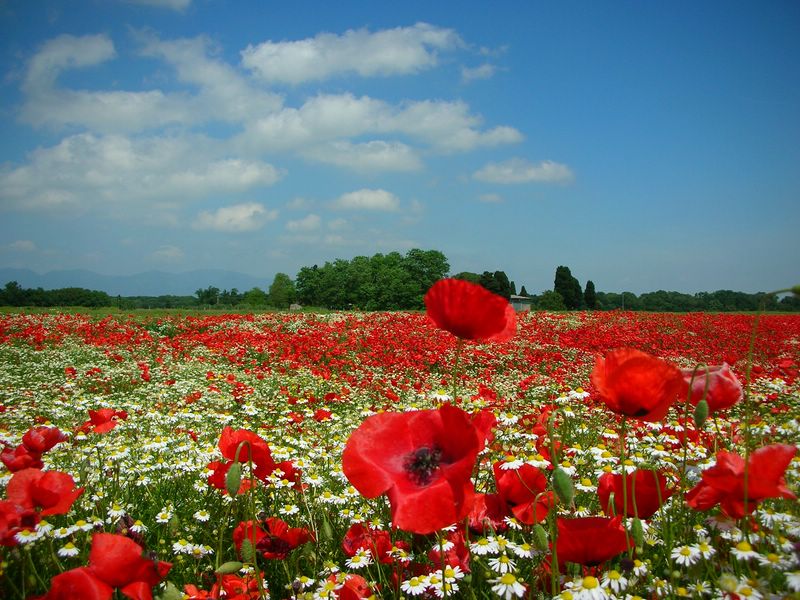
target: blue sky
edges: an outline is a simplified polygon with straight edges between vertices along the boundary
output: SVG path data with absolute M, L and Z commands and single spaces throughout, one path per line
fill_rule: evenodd
M 0 266 L 47 270 L 83 268 L 106 274 L 222 268 L 265 277 L 265 287 L 277 271 L 295 275 L 300 267 L 335 259 L 417 248 L 442 250 L 453 271 L 502 270 L 532 293 L 552 288 L 555 266 L 567 265 L 582 283 L 591 278 L 599 291 L 766 291 L 800 283 L 800 2 L 756 2 L 286 2 L 213 0 L 0 0 L 0 124 Z

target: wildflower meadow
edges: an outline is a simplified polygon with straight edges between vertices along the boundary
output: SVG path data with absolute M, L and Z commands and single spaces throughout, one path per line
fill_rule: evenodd
M 284 313 L 165 316 L 120 315 L 102 318 L 79 314 L 8 314 L 0 316 L 0 598 L 228 599 L 493 598 L 627 599 L 676 597 L 751 599 L 800 597 L 800 463 L 800 317 L 786 315 L 600 312 L 514 314 L 505 300 L 465 281 L 441 280 L 427 293 L 427 313 Z

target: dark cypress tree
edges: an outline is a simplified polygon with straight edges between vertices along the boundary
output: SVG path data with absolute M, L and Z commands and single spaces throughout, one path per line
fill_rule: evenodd
M 578 280 L 572 276 L 569 268 L 565 266 L 559 266 L 556 270 L 554 284 L 554 291 L 560 294 L 567 309 L 572 310 L 579 309 L 583 299 L 583 295 Z
M 586 308 L 593 310 L 597 308 L 597 300 L 595 288 L 594 284 L 591 280 L 587 280 L 586 286 L 583 295 Z

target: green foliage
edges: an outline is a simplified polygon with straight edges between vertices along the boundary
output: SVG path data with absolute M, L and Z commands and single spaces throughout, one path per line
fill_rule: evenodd
M 597 309 L 597 300 L 594 282 L 588 279 L 583 294 L 585 307 L 591 310 Z
M 435 250 L 426 251 L 413 248 L 404 255 L 396 252 L 355 257 L 351 260 L 337 259 L 322 266 L 304 267 L 298 272 L 295 285 L 299 302 L 305 305 L 325 307 L 335 309 L 394 310 L 424 308 L 423 297 L 433 283 L 446 276 L 450 266 L 443 253 Z
M 115 303 L 112 298 L 105 292 L 75 287 L 62 288 L 51 290 L 45 290 L 41 288 L 29 289 L 22 288 L 17 281 L 10 281 L 0 291 L 0 305 L 13 306 L 64 306 L 103 307 L 111 306 Z
M 481 277 L 478 273 L 466 272 L 461 272 L 453 276 L 455 279 L 459 279 L 471 282 L 471 283 L 480 284 Z
M 255 287 L 244 293 L 242 297 L 242 304 L 253 307 L 260 307 L 267 306 L 269 298 L 267 293 L 258 287 Z
M 512 286 L 505 272 L 501 271 L 496 271 L 492 273 L 488 271 L 484 271 L 480 278 L 478 283 L 488 290 L 509 300 L 512 293 Z
M 565 266 L 559 266 L 556 270 L 553 291 L 561 295 L 567 309 L 573 310 L 581 308 L 583 301 L 583 294 L 580 284 L 576 278 L 572 276 L 569 268 Z
M 219 303 L 219 295 L 220 291 L 218 287 L 210 286 L 208 288 L 196 290 L 195 295 L 197 296 L 199 305 L 215 305 Z
M 295 285 L 289 276 L 283 273 L 277 273 L 274 278 L 273 282 L 270 286 L 268 294 L 268 303 L 272 306 L 285 309 L 295 302 L 297 297 Z
M 539 298 L 536 306 L 541 310 L 555 311 L 562 310 L 566 310 L 566 306 L 563 297 L 557 292 L 550 290 L 545 290 Z

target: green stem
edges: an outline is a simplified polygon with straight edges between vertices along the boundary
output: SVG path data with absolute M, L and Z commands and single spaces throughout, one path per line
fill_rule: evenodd
M 454 363 L 452 375 L 452 383 L 451 388 L 452 402 L 456 403 L 458 389 L 457 384 L 458 375 L 460 368 L 460 359 L 463 346 L 463 340 L 458 337 L 456 345 Z

